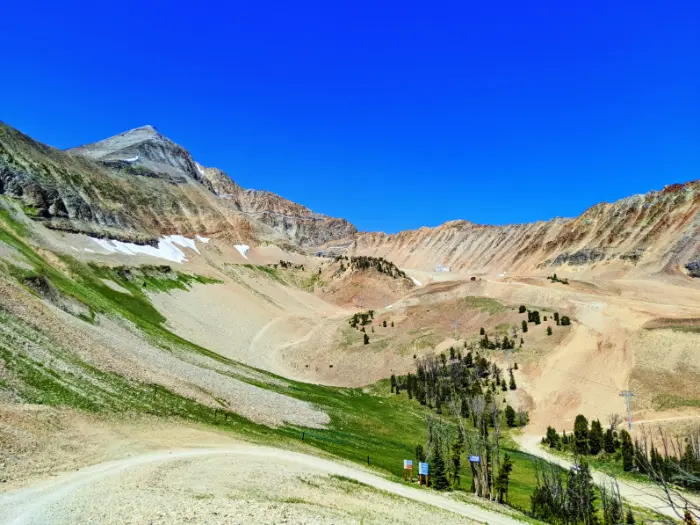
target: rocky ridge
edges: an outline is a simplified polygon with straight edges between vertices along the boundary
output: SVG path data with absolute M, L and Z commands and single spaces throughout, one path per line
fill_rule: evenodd
M 555 219 L 533 223 L 503 226 L 483 226 L 464 221 L 453 221 L 434 228 L 425 228 L 393 234 L 375 233 L 358 233 L 346 251 L 352 254 L 382 256 L 404 267 L 431 270 L 438 264 L 451 266 L 455 270 L 478 273 L 497 272 L 505 274 L 515 271 L 525 272 L 565 265 L 573 267 L 589 266 L 617 261 L 632 267 L 639 265 L 658 271 L 685 271 L 697 276 L 700 257 L 700 181 L 668 186 L 661 191 L 629 197 L 611 204 L 597 204 L 575 219 Z
M 243 189 L 220 170 L 199 166 L 187 150 L 161 134 L 152 126 L 140 127 L 95 143 L 61 151 L 38 142 L 0 122 L 0 193 L 20 199 L 28 215 L 50 228 L 136 242 L 152 242 L 154 238 L 174 233 L 216 235 L 252 244 L 264 241 L 290 243 L 303 247 L 313 247 L 332 240 L 352 235 L 356 230 L 348 221 L 325 216 L 271 193 Z

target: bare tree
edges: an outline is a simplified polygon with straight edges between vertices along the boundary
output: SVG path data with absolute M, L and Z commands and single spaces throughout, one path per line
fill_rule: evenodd
M 615 432 L 617 428 L 622 422 L 622 418 L 619 414 L 615 413 L 613 413 L 608 416 L 609 427 L 611 431 Z
M 684 467 L 683 461 L 679 461 L 681 457 L 680 450 L 682 448 L 680 440 L 674 442 L 662 428 L 658 427 L 658 442 L 662 443 L 665 459 L 669 458 L 668 452 L 672 442 L 677 450 L 677 460 L 660 462 L 653 460 L 651 453 L 654 441 L 653 431 L 644 425 L 641 428 L 641 437 L 639 441 L 640 450 L 636 457 L 637 462 L 655 484 L 662 490 L 663 498 L 669 505 L 680 519 L 687 520 L 689 516 L 696 520 L 700 520 L 700 505 L 691 499 L 682 491 L 678 488 L 679 484 L 690 486 L 700 486 L 700 476 L 695 472 L 691 472 Z M 700 426 L 687 433 L 686 446 L 691 448 L 688 454 L 692 454 L 696 462 L 700 462 Z

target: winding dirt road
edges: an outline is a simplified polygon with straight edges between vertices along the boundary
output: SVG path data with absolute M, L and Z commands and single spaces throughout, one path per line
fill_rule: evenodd
M 377 475 L 356 468 L 313 456 L 269 447 L 241 444 L 215 448 L 174 450 L 145 454 L 125 459 L 97 464 L 30 487 L 0 495 L 0 525 L 28 525 L 66 523 L 61 517 L 72 511 L 71 506 L 109 507 L 109 523 L 122 523 L 119 504 L 109 504 L 119 501 L 119 491 L 126 492 L 127 501 L 146 506 L 137 500 L 149 498 L 149 491 L 129 477 L 136 471 L 149 471 L 143 479 L 175 478 L 175 464 L 183 461 L 190 463 L 205 462 L 206 475 L 209 480 L 230 479 L 231 473 L 216 472 L 216 466 L 232 465 L 234 459 L 241 461 L 256 459 L 281 470 L 295 465 L 320 474 L 343 476 L 388 493 L 442 509 L 466 518 L 465 523 L 475 521 L 499 525 L 523 525 L 518 520 L 473 505 L 456 501 L 434 492 L 392 482 Z M 101 485 L 102 498 L 84 494 Z M 240 456 L 229 461 L 214 459 L 218 456 Z M 187 484 L 189 479 L 177 479 L 177 483 Z M 101 524 L 105 521 L 94 519 Z

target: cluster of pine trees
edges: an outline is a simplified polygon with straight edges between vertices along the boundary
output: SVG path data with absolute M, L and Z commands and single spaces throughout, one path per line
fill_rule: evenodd
M 548 523 L 567 525 L 600 525 L 601 521 L 596 504 L 598 497 L 589 466 L 584 460 L 567 471 L 556 465 L 539 461 L 535 463 L 537 486 L 531 497 L 531 510 L 533 517 Z M 602 525 L 634 525 L 635 519 L 630 509 L 624 517 L 623 504 L 616 483 L 600 487 L 600 494 L 602 514 Z
M 277 263 L 272 265 L 276 270 L 279 267 L 286 269 L 293 269 L 304 270 L 305 268 L 303 264 L 295 264 L 289 261 L 281 260 Z
M 363 327 L 371 323 L 374 318 L 374 310 L 367 310 L 369 311 L 356 313 L 350 318 L 349 323 L 352 328 L 357 328 L 358 324 Z
M 461 353 L 451 348 L 449 359 L 444 352 L 438 356 L 429 355 L 417 360 L 416 371 L 405 376 L 391 376 L 392 392 L 398 393 L 405 390 L 410 400 L 414 398 L 422 404 L 436 410 L 437 414 L 442 414 L 445 407 L 449 405 L 458 405 L 461 416 L 466 418 L 470 416 L 469 406 L 471 398 L 482 396 L 488 405 L 498 390 L 504 391 L 517 389 L 513 370 L 505 371 L 478 353 L 474 354 L 470 350 L 463 358 Z M 473 423 L 476 428 L 477 422 L 474 418 Z
M 359 270 L 374 269 L 379 272 L 390 276 L 394 278 L 407 278 L 406 274 L 393 263 L 383 258 L 378 258 L 367 256 L 352 256 L 349 260 L 349 268 L 352 270 L 357 269 Z
M 499 349 L 505 350 L 510 349 L 514 349 L 516 344 L 515 338 L 509 339 L 507 335 L 504 335 L 502 339 L 498 336 L 495 336 L 493 340 L 489 339 L 488 335 L 482 327 L 481 332 L 482 337 L 479 343 L 481 348 L 490 350 Z M 520 344 L 522 347 L 522 338 Z
M 588 420 L 582 415 L 577 415 L 573 434 L 568 435 L 564 431 L 560 436 L 553 427 L 548 427 L 546 436 L 541 440 L 550 447 L 571 452 L 579 456 L 596 456 L 621 463 L 624 471 L 634 471 L 649 476 L 652 481 L 663 479 L 693 490 L 700 490 L 700 431 L 671 442 L 665 437 L 662 441 L 663 452 L 650 441 L 640 443 L 638 439 L 633 442 L 631 435 L 624 429 L 617 431 L 618 418 L 612 418 L 609 426 L 604 431 L 599 420 L 592 420 L 589 428 Z
M 553 283 L 554 283 L 558 282 L 566 285 L 570 284 L 567 278 L 561 279 L 557 277 L 556 273 L 555 272 L 552 276 L 548 276 L 547 279 L 548 279 Z

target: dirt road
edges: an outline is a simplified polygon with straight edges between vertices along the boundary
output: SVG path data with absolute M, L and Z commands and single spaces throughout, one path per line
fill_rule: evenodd
M 617 479 L 621 496 L 636 506 L 651 509 L 663 515 L 678 519 L 679 517 L 668 503 L 662 491 L 652 484 L 646 484 Z M 540 436 L 522 435 L 515 438 L 521 449 L 528 453 L 567 468 L 573 466 L 572 462 L 558 456 L 549 453 L 540 446 Z M 594 482 L 599 485 L 610 483 L 614 478 L 598 471 L 592 471 Z
M 171 450 L 140 455 L 126 459 L 98 464 L 19 490 L 0 495 L 0 524 L 20 525 L 76 523 L 149 523 L 205 522 L 202 514 L 191 515 L 202 500 L 214 500 L 215 494 L 195 492 L 203 483 L 212 492 L 212 483 L 228 484 L 222 491 L 231 503 L 232 478 L 239 484 L 246 473 L 234 466 L 254 463 L 260 466 L 247 472 L 252 487 L 257 481 L 276 493 L 291 485 L 289 478 L 276 485 L 274 475 L 301 468 L 306 475 L 334 476 L 356 481 L 392 495 L 433 507 L 432 513 L 444 512 L 449 521 L 469 523 L 475 521 L 500 525 L 523 525 L 515 519 L 426 490 L 422 490 L 390 481 L 364 470 L 309 455 L 269 447 L 241 444 L 216 448 Z M 321 523 L 338 523 L 338 516 L 289 516 L 286 509 L 280 517 L 271 517 L 279 510 L 277 504 L 260 509 L 260 502 L 249 494 L 237 499 L 235 512 L 222 518 L 226 502 L 218 503 L 207 523 L 275 523 L 289 518 L 290 522 Z M 165 480 L 170 484 L 162 495 L 157 493 L 157 485 Z M 400 499 L 395 503 L 397 511 L 411 502 Z M 260 514 L 250 515 L 250 508 L 256 504 Z M 366 494 L 358 505 L 370 506 Z M 185 502 L 178 502 L 185 492 L 191 497 Z M 356 523 L 362 520 L 340 519 L 344 522 Z M 334 512 L 345 511 L 341 502 Z M 276 500 L 282 506 L 292 500 Z M 300 485 L 299 478 L 294 478 L 294 486 Z M 321 491 L 325 488 L 307 481 Z M 406 517 L 407 524 L 412 519 L 410 513 Z M 157 519 L 153 519 L 151 512 L 156 512 Z

